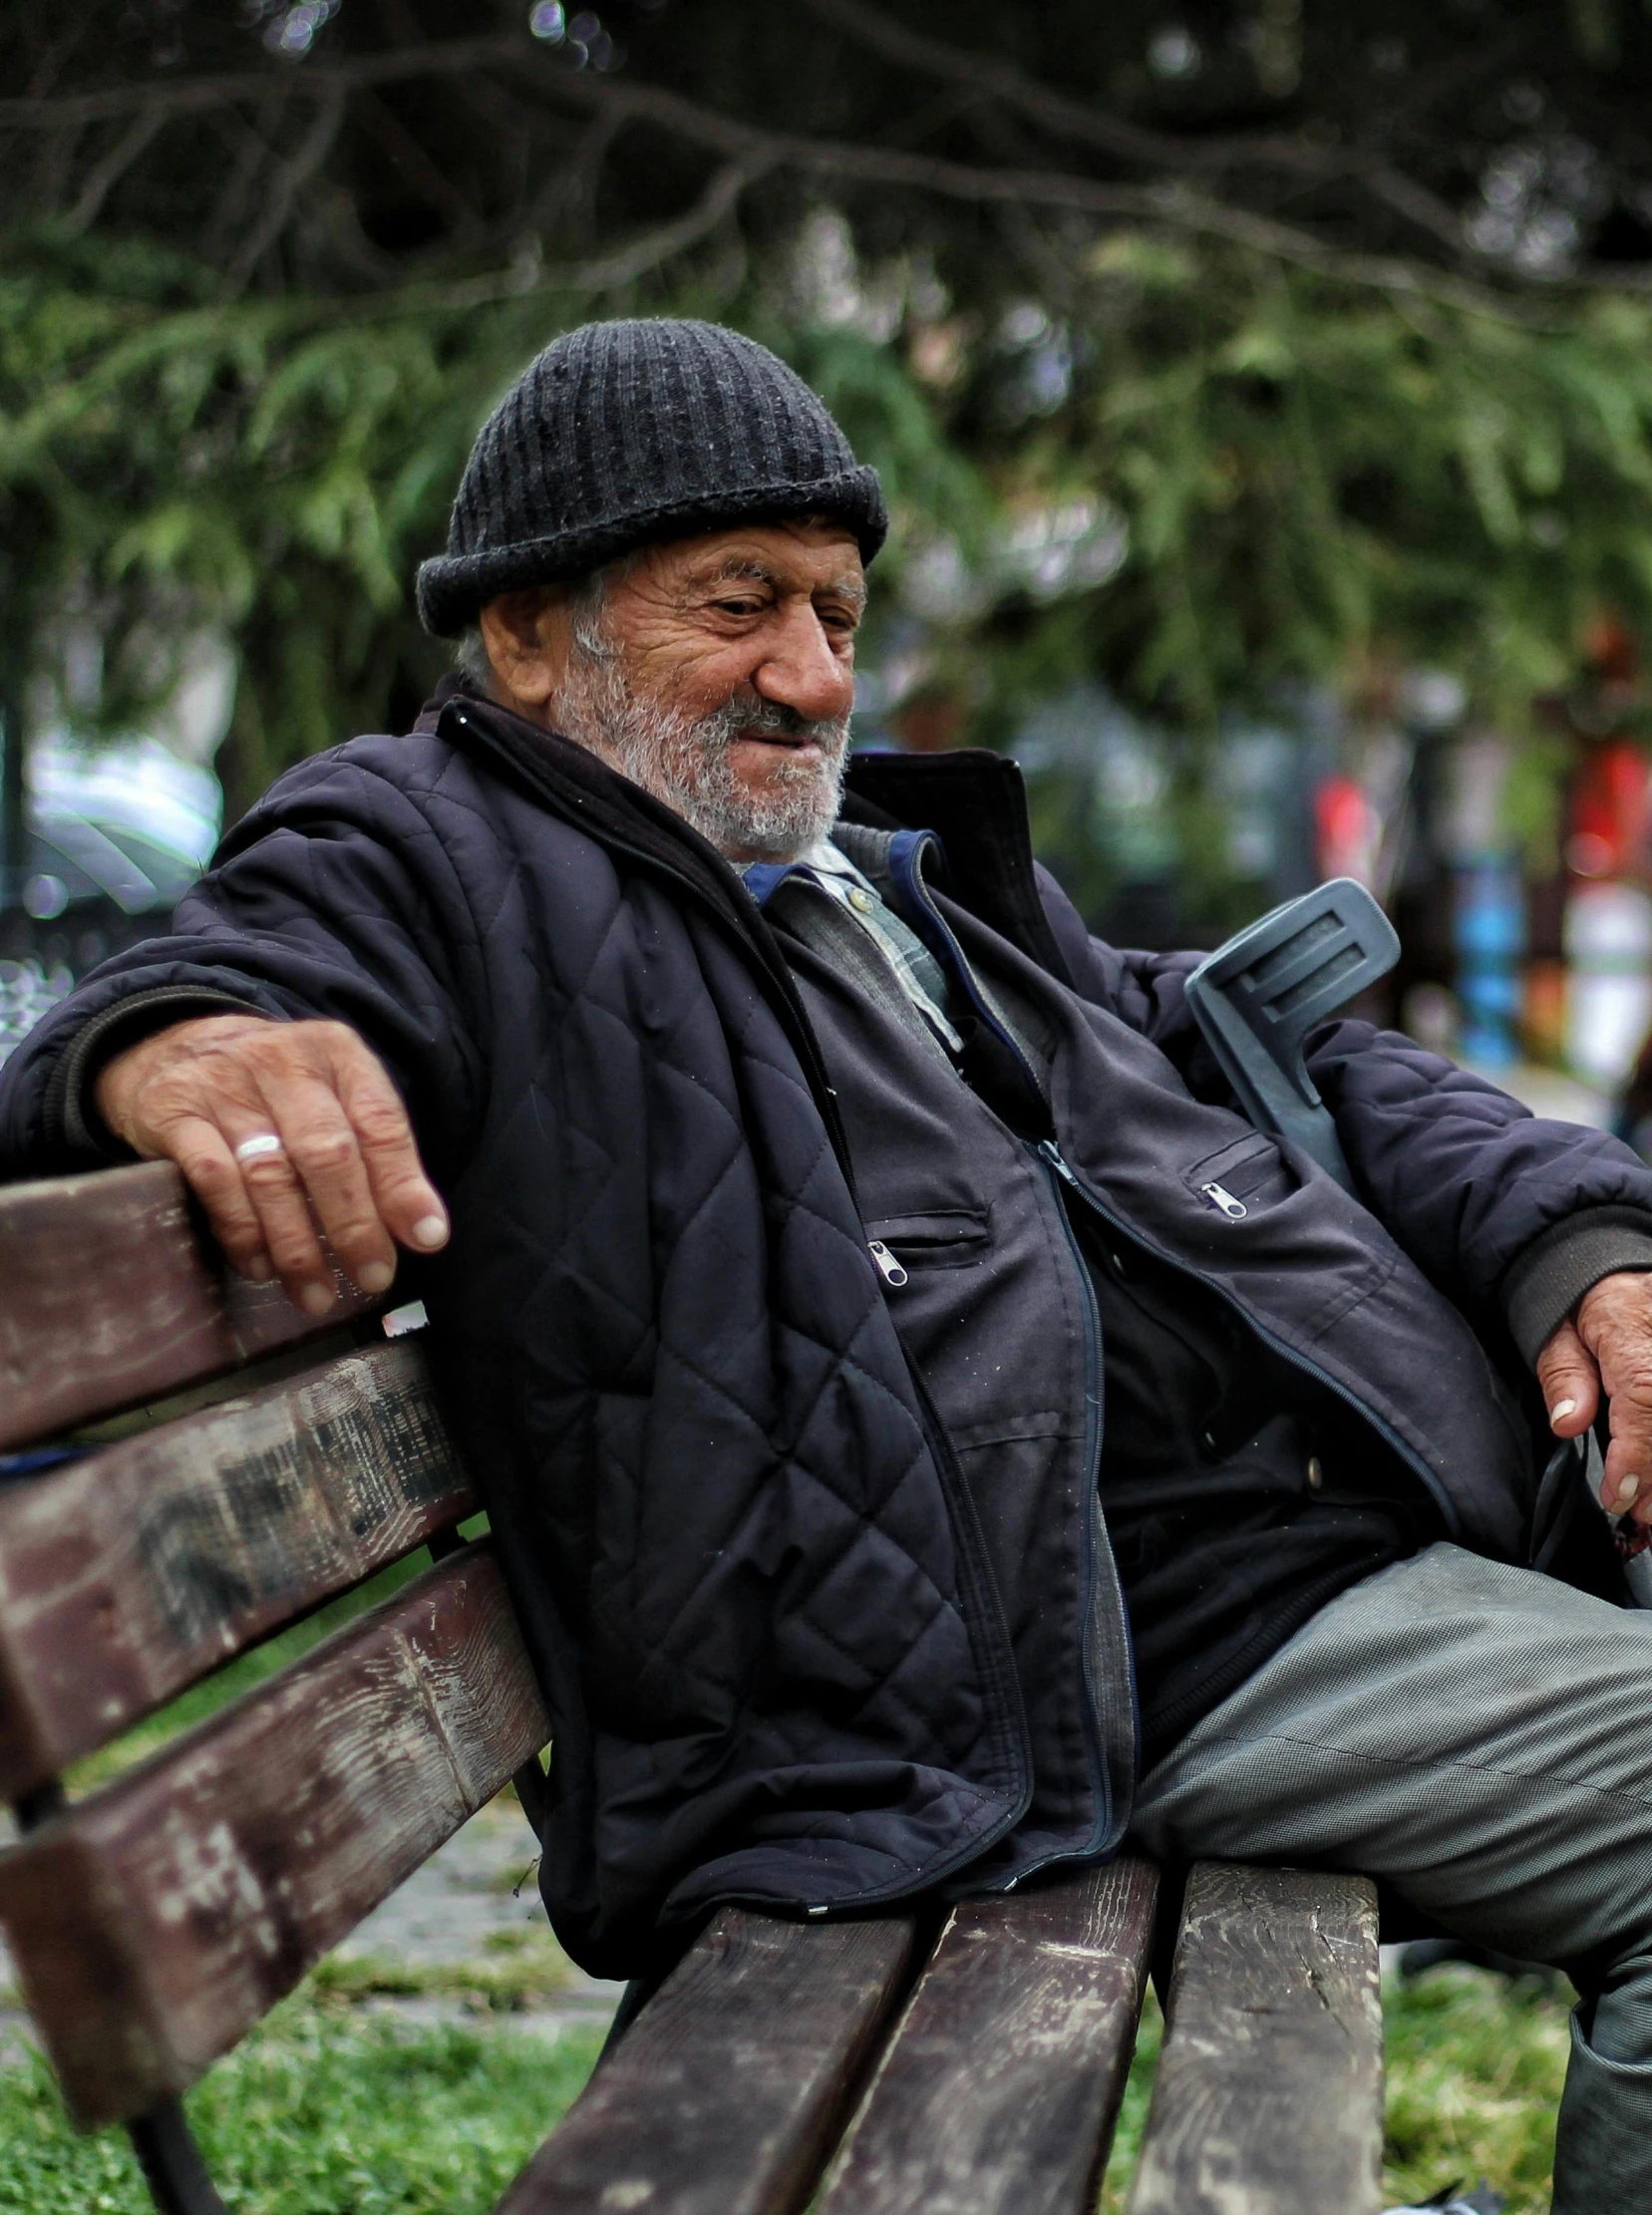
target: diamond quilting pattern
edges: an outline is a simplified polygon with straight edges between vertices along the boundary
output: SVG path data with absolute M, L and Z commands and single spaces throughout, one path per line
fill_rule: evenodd
M 359 741 L 285 778 L 232 834 L 214 872 L 180 910 L 172 937 L 123 957 L 75 1010 L 79 1023 L 141 991 L 236 993 L 271 1016 L 311 1014 L 350 1022 L 381 1052 L 411 1104 L 422 1147 L 450 1197 L 455 1237 L 438 1261 L 419 1266 L 453 1423 L 488 1501 L 556 1727 L 554 1815 L 543 1880 L 562 1939 L 591 1968 L 628 1975 L 670 1895 L 853 1899 L 913 1886 L 1009 1818 L 1020 1788 L 1004 1699 L 966 1614 L 952 1515 L 845 1181 L 784 1028 L 728 933 L 642 868 L 624 867 L 558 811 L 429 735 Z M 17 1072 L 10 1098 L 37 1117 L 66 1025 Z

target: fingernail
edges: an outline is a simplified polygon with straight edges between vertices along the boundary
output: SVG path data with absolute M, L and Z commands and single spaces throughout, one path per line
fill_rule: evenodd
M 260 1255 L 246 1263 L 243 1273 L 247 1280 L 259 1284 L 265 1284 L 272 1281 L 275 1273 L 267 1257 Z
M 369 1295 L 376 1295 L 387 1289 L 393 1280 L 394 1272 L 392 1266 L 384 1262 L 369 1262 L 356 1271 L 355 1280 L 360 1290 Z
M 331 1288 L 315 1283 L 309 1283 L 300 1288 L 299 1303 L 306 1314 L 317 1317 L 327 1314 L 335 1306 L 335 1296 Z
M 1635 1500 L 1640 1488 L 1640 1478 L 1636 1475 L 1631 1475 L 1624 1478 L 1619 1484 L 1616 1496 L 1618 1506 L 1625 1509 Z
M 1555 1404 L 1549 1411 L 1549 1420 L 1552 1424 L 1567 1418 L 1575 1411 L 1576 1403 L 1574 1399 L 1568 1398 Z
M 411 1234 L 412 1242 L 421 1249 L 432 1250 L 447 1242 L 449 1228 L 445 1216 L 433 1213 L 419 1220 L 413 1227 Z

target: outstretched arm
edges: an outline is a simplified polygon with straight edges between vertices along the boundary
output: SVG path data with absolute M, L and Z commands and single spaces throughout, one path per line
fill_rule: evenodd
M 228 837 L 210 873 L 182 902 L 169 933 L 109 961 L 30 1033 L 0 1074 L 0 1175 L 46 1175 L 125 1157 L 171 1158 L 181 1167 L 233 1266 L 251 1277 L 279 1277 L 296 1303 L 319 1315 L 334 1296 L 321 1238 L 361 1288 L 377 1295 L 394 1275 L 398 1246 L 426 1254 L 447 1243 L 448 1218 L 436 1188 L 463 1173 L 486 1089 L 489 976 L 480 933 L 445 843 L 434 833 L 420 758 L 386 742 L 365 741 L 291 771 Z M 412 777 L 411 791 L 391 782 L 384 769 Z

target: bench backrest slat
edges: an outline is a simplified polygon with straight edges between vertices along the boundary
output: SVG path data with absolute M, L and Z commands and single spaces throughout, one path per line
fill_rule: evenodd
M 386 1344 L 99 1450 L 76 1463 L 0 1487 L 0 1792 L 14 1799 L 112 1738 L 242 1648 L 412 1550 L 476 1506 L 434 1403 L 417 1343 Z
M 77 2117 L 87 2124 L 127 2117 L 187 2086 L 547 1740 L 549 1729 L 497 1566 L 485 1546 L 463 1549 L 125 1777 L 44 1824 L 0 1858 L 0 1907 L 31 2008 Z
M 882 2059 L 817 2206 L 820 2215 L 907 2215 L 942 2206 L 952 2215 L 1087 2215 L 1094 2207 L 1133 2052 L 1151 1950 L 1158 1872 L 1146 1860 L 1127 1858 L 1020 1894 L 967 1902 L 955 1908 Z
M 828 1925 L 797 1924 L 725 1908 L 644 2011 L 564 2119 L 499 2202 L 496 2215 L 610 2215 L 613 2209 L 667 2209 L 677 2215 L 789 2215 L 804 2206 L 878 2030 L 898 1997 L 913 1945 L 913 1925 L 901 1917 Z
M 157 1163 L 0 1188 L 0 1450 L 24 1444 L 95 1417 L 160 1397 L 329 1328 L 370 1304 L 340 1279 L 340 1304 L 319 1322 L 293 1308 L 278 1285 L 255 1286 L 234 1276 L 198 1242 L 181 1175 L 171 1163 Z
M 1375 2215 L 1380 2204 L 1383 2057 L 1375 1886 L 1364 1877 L 1204 1862 L 1189 1873 L 1161 2054 L 1128 2215 Z

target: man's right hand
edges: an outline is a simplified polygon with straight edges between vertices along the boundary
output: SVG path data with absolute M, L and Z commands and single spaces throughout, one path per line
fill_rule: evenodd
M 354 1030 L 333 1021 L 278 1022 L 227 1014 L 187 1020 L 156 1034 L 112 1059 L 95 1082 L 95 1102 L 108 1126 L 144 1157 L 173 1159 L 193 1188 L 230 1263 L 243 1276 L 261 1283 L 278 1276 L 294 1304 L 319 1317 L 336 1301 L 334 1278 L 318 1240 L 317 1227 L 354 1283 L 371 1296 L 387 1289 L 395 1273 L 397 1243 L 427 1253 L 446 1244 L 450 1227 L 443 1202 L 425 1175 L 403 1105 L 383 1065 Z

